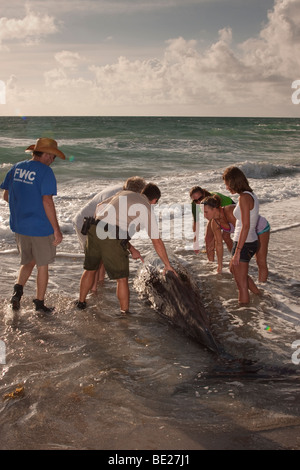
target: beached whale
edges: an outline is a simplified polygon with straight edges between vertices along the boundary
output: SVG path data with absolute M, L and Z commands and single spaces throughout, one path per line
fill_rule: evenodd
M 218 355 L 223 355 L 224 351 L 215 339 L 211 331 L 210 326 L 209 318 L 203 302 L 201 298 L 199 287 L 189 274 L 186 268 L 175 258 L 170 258 L 171 265 L 177 271 L 178 277 L 171 272 L 163 273 L 163 269 L 164 265 L 158 257 L 154 255 L 149 255 L 140 269 L 135 284 L 135 288 L 149 300 L 151 304 L 160 314 L 169 319 L 171 323 L 178 327 L 191 337 Z
M 149 300 L 154 309 L 196 341 L 217 355 L 217 364 L 212 373 L 212 377 L 232 377 L 232 375 L 246 375 L 250 378 L 273 379 L 277 377 L 279 380 L 288 375 L 294 377 L 295 370 L 286 368 L 282 369 L 264 364 L 255 363 L 250 360 L 234 357 L 225 350 L 218 342 L 211 330 L 209 316 L 202 299 L 200 287 L 189 274 L 188 270 L 174 257 L 169 258 L 171 264 L 177 273 L 177 277 L 171 272 L 163 273 L 163 262 L 153 254 L 146 257 L 144 263 L 140 269 L 134 282 L 135 288 Z

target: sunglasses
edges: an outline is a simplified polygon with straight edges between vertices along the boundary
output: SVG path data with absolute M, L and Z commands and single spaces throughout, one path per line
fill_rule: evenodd
M 198 203 L 196 202 L 201 202 L 203 198 L 203 196 L 202 196 L 197 199 L 193 199 L 193 202 Z

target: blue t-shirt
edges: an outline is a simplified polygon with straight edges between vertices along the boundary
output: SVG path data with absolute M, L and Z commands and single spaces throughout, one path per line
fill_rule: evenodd
M 13 232 L 24 235 L 33 236 L 48 236 L 54 232 L 53 228 L 45 212 L 42 197 L 45 195 L 57 195 L 57 190 L 56 179 L 52 170 L 50 167 L 38 161 L 30 160 L 25 160 L 14 165 L 7 174 L 1 186 L 2 189 L 9 191 L 10 223 L 10 227 Z

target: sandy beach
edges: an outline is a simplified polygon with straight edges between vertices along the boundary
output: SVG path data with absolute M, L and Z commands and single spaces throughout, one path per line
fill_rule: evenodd
M 113 297 L 115 285 L 107 280 L 103 291 L 90 298 L 90 308 L 83 313 L 75 310 L 71 302 L 75 299 L 81 272 L 81 258 L 58 257 L 51 269 L 48 302 L 56 303 L 56 312 L 51 319 L 37 318 L 30 301 L 34 293 L 34 279 L 29 281 L 22 310 L 14 317 L 10 311 L 8 292 L 13 284 L 18 264 L 18 255 L 1 255 L 0 292 L 3 315 L 1 319 L 1 336 L 7 344 L 7 363 L 1 366 L 1 397 L 0 418 L 1 428 L 0 449 L 95 449 L 118 450 L 150 450 L 281 449 L 300 449 L 300 406 L 298 390 L 299 379 L 293 375 L 269 377 L 264 375 L 250 378 L 210 372 L 217 365 L 212 355 L 173 329 L 140 300 L 132 288 L 133 315 L 121 320 L 117 313 L 117 301 Z M 21 396 L 5 400 L 4 395 L 13 392 L 20 384 L 24 389 Z M 165 343 L 161 350 L 162 339 Z
M 111 119 L 91 119 L 67 118 L 29 119 L 27 124 L 3 118 L 2 123 L 7 126 L 1 141 L 1 170 L 4 177 L 11 164 L 24 156 L 24 150 L 32 141 L 25 132 L 53 126 L 53 133 L 68 155 L 74 155 L 74 159 L 52 164 L 58 183 L 58 195 L 55 202 L 64 237 L 55 262 L 51 267 L 45 305 L 55 306 L 55 313 L 49 318 L 37 317 L 32 301 L 35 296 L 35 272 L 26 285 L 20 311 L 16 315 L 11 311 L 10 300 L 19 267 L 19 259 L 9 224 L 9 211 L 5 202 L 0 200 L 0 340 L 5 347 L 5 363 L 0 364 L 0 449 L 136 450 L 299 449 L 300 402 L 299 387 L 299 365 L 292 362 L 299 357 L 292 345 L 300 339 L 299 268 L 299 194 L 298 121 L 255 119 Z M 195 254 L 191 248 L 191 239 L 171 237 L 165 241 L 169 253 L 188 266 L 190 276 L 197 282 L 214 335 L 228 353 L 255 366 L 251 371 L 234 368 L 188 337 L 162 317 L 136 289 L 140 261 L 130 261 L 131 315 L 120 317 L 114 282 L 107 279 L 96 295 L 90 295 L 86 311 L 75 310 L 74 302 L 78 297 L 83 258 L 72 223 L 75 214 L 101 189 L 125 180 L 140 168 L 145 178 L 158 184 L 163 195 L 159 204 L 165 205 L 171 222 L 180 226 L 183 206 L 190 203 L 189 189 L 196 184 L 224 193 L 226 189 L 222 181 L 223 166 L 229 162 L 238 165 L 247 175 L 260 201 L 261 214 L 267 218 L 272 228 L 268 256 L 269 280 L 261 286 L 263 296 L 251 295 L 249 307 L 239 307 L 236 286 L 229 271 L 230 254 L 224 250 L 224 273 L 216 275 L 216 263 L 208 263 L 205 253 Z M 151 242 L 138 240 L 134 243 L 144 256 L 154 251 Z M 254 280 L 259 276 L 254 257 L 248 269 Z M 191 219 L 185 223 L 190 231 Z

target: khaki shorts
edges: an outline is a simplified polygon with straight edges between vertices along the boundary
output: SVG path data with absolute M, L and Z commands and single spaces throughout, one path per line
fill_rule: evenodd
M 21 265 L 27 264 L 34 260 L 37 266 L 42 266 L 47 265 L 54 262 L 56 254 L 56 248 L 53 244 L 54 239 L 54 235 L 45 236 L 39 237 L 16 234 L 16 240 L 18 249 L 21 255 Z
M 121 240 L 113 239 L 108 239 L 100 240 L 96 233 L 96 225 L 92 225 L 89 229 L 85 251 L 84 269 L 89 271 L 96 270 L 99 268 L 101 262 L 103 262 L 105 268 L 110 279 L 114 279 L 129 278 L 129 255 L 127 249 L 122 247 Z

